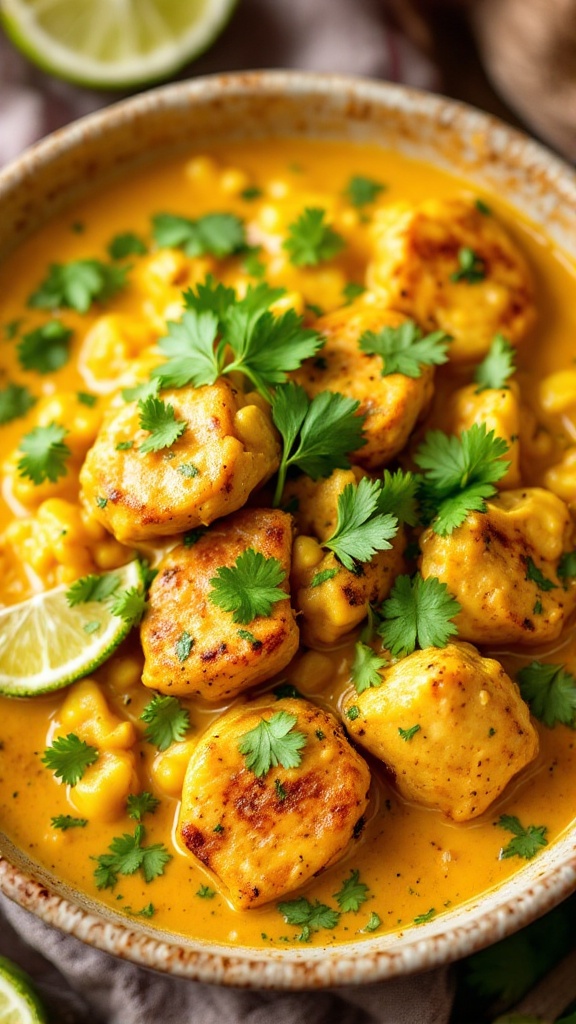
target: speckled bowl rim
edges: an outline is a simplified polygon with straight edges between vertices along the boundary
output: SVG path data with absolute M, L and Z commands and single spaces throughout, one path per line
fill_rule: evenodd
M 91 165 L 99 173 L 97 153 L 108 136 L 127 134 L 126 150 L 118 155 L 118 164 L 127 163 L 138 148 L 137 134 L 150 120 L 199 114 L 205 134 L 210 115 L 231 107 L 252 115 L 239 131 L 245 137 L 271 134 L 279 110 L 284 110 L 288 123 L 276 134 L 375 140 L 429 160 L 499 192 L 547 229 L 550 238 L 576 256 L 576 176 L 571 168 L 538 144 L 491 117 L 462 104 L 413 89 L 368 80 L 304 72 L 264 71 L 212 76 L 152 90 L 82 119 L 35 145 L 0 174 L 0 226 L 7 252 L 19 237 L 74 198 L 75 164 L 89 150 Z M 370 983 L 426 970 L 449 963 L 502 938 L 540 916 L 576 889 L 576 827 L 570 830 L 502 885 L 422 926 L 345 945 L 277 950 L 199 942 L 130 922 L 51 877 L 0 836 L 0 891 L 46 922 L 100 950 L 150 968 L 194 980 L 248 988 L 303 989 Z

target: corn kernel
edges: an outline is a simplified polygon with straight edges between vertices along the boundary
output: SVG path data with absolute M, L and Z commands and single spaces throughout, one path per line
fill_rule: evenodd
M 293 571 L 297 574 L 314 567 L 319 564 L 324 556 L 324 552 L 316 539 L 310 536 L 300 535 L 295 539 L 293 551 Z
M 97 683 L 90 679 L 85 679 L 70 688 L 60 711 L 60 721 L 64 732 L 74 731 L 84 740 L 102 750 L 127 750 L 136 742 L 135 726 L 129 721 L 123 721 L 112 713 Z
M 139 684 L 141 680 L 142 670 L 142 664 L 141 659 L 135 656 L 116 657 L 106 664 L 106 682 L 111 685 L 115 691 L 123 693 Z
M 115 568 L 126 563 L 130 550 L 111 537 L 110 538 L 96 543 L 92 552 L 94 561 L 96 565 L 100 570 L 105 571 Z
M 158 786 L 167 794 L 177 797 L 181 794 L 187 767 L 195 747 L 195 741 L 190 740 L 174 743 L 167 751 L 157 755 L 152 766 L 152 774 Z
M 544 476 L 544 486 L 564 500 L 570 502 L 576 501 L 576 447 L 571 447 L 566 452 L 561 461 L 546 472 Z
M 249 186 L 249 178 L 245 172 L 237 168 L 227 168 L 220 174 L 220 186 L 223 192 L 228 195 L 234 196 L 239 194 Z
M 291 191 L 291 187 L 290 183 L 282 179 L 277 179 L 269 183 L 267 190 L 268 194 L 274 199 L 284 199 Z
M 290 677 L 296 687 L 306 694 L 320 692 L 335 676 L 334 665 L 329 656 L 316 651 L 308 651 L 301 657 L 291 673 Z
M 257 449 L 261 447 L 263 433 L 268 434 L 270 429 L 269 424 L 269 420 L 265 413 L 255 405 L 248 405 L 239 409 L 234 417 L 234 425 L 236 433 L 243 445 L 248 449 Z
M 564 413 L 576 407 L 576 369 L 568 369 L 550 375 L 541 382 L 539 390 L 539 397 L 541 406 L 547 413 L 554 414 Z
M 69 787 L 68 797 L 74 808 L 82 817 L 103 822 L 113 821 L 123 814 L 127 797 L 131 791 L 137 788 L 134 759 L 133 755 L 127 752 L 114 752 L 106 751 L 101 753 L 97 761 L 87 769 L 82 778 L 75 787 Z
M 278 208 L 270 204 L 263 204 L 258 214 L 258 219 L 262 228 L 267 231 L 274 231 L 280 229 L 282 221 L 282 217 Z
M 185 166 L 185 171 L 186 175 L 197 183 L 202 184 L 211 183 L 215 181 L 218 171 L 216 162 L 210 157 L 204 155 L 195 157 L 188 161 Z

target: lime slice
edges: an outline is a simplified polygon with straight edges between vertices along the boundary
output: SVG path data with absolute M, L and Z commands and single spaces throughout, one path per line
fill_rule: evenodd
M 25 602 L 5 608 L 0 613 L 0 694 L 17 697 L 32 696 L 59 689 L 88 674 L 105 661 L 130 631 L 132 623 L 111 613 L 109 600 L 83 602 L 70 606 L 66 597 L 70 585 L 64 585 L 34 596 Z M 142 569 L 139 561 L 133 561 L 111 573 L 103 574 L 102 578 L 118 577 L 118 586 L 114 588 L 114 594 L 142 585 Z
M 0 1024 L 46 1024 L 47 1019 L 43 1008 L 35 992 L 30 978 L 15 965 L 4 957 L 0 957 Z
M 11 40 L 36 64 L 55 75 L 84 85 L 107 89 L 127 88 L 167 78 L 206 49 L 222 30 L 233 10 L 236 0 L 0 0 L 0 20 Z

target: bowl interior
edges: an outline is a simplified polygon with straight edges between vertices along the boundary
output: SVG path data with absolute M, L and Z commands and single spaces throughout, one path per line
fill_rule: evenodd
M 150 92 L 85 119 L 58 132 L 29 151 L 0 176 L 0 256 L 5 257 L 26 236 L 73 201 L 111 180 L 129 175 L 131 169 L 191 149 L 239 139 L 283 137 L 306 137 L 373 142 L 459 173 L 473 183 L 507 198 L 522 214 L 545 228 L 551 241 L 576 258 L 576 178 L 570 169 L 537 145 L 485 115 L 448 100 L 394 86 L 330 76 L 268 72 L 203 79 Z M 0 836 L 0 886 L 6 894 L 48 921 L 98 947 L 152 967 L 200 980 L 255 987 L 314 987 L 365 982 L 421 970 L 455 959 L 507 934 L 553 906 L 576 886 L 576 834 L 572 830 L 497 889 L 417 929 L 344 946 L 290 950 L 263 950 L 208 946 L 160 932 L 146 925 L 127 924 L 86 897 L 71 891 L 26 859 L 7 839 Z

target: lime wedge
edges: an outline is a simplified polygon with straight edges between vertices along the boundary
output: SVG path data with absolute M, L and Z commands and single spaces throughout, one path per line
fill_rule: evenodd
M 70 605 L 66 596 L 69 586 L 64 585 L 36 595 L 22 603 L 0 610 L 0 693 L 7 696 L 23 697 L 36 695 L 59 689 L 90 673 L 106 660 L 130 631 L 132 622 L 111 613 L 112 600 L 90 601 Z M 132 588 L 141 589 L 143 580 L 141 564 L 137 561 L 133 561 L 111 573 L 103 574 L 102 579 L 118 578 L 118 584 L 114 588 L 114 596 Z
M 46 1024 L 47 1019 L 43 1008 L 35 992 L 30 978 L 14 964 L 4 957 L 0 957 L 0 1024 Z
M 207 48 L 222 30 L 233 10 L 236 0 L 0 0 L 0 21 L 13 43 L 35 63 L 55 75 L 84 85 L 106 89 L 126 88 L 151 83 L 168 77 Z

